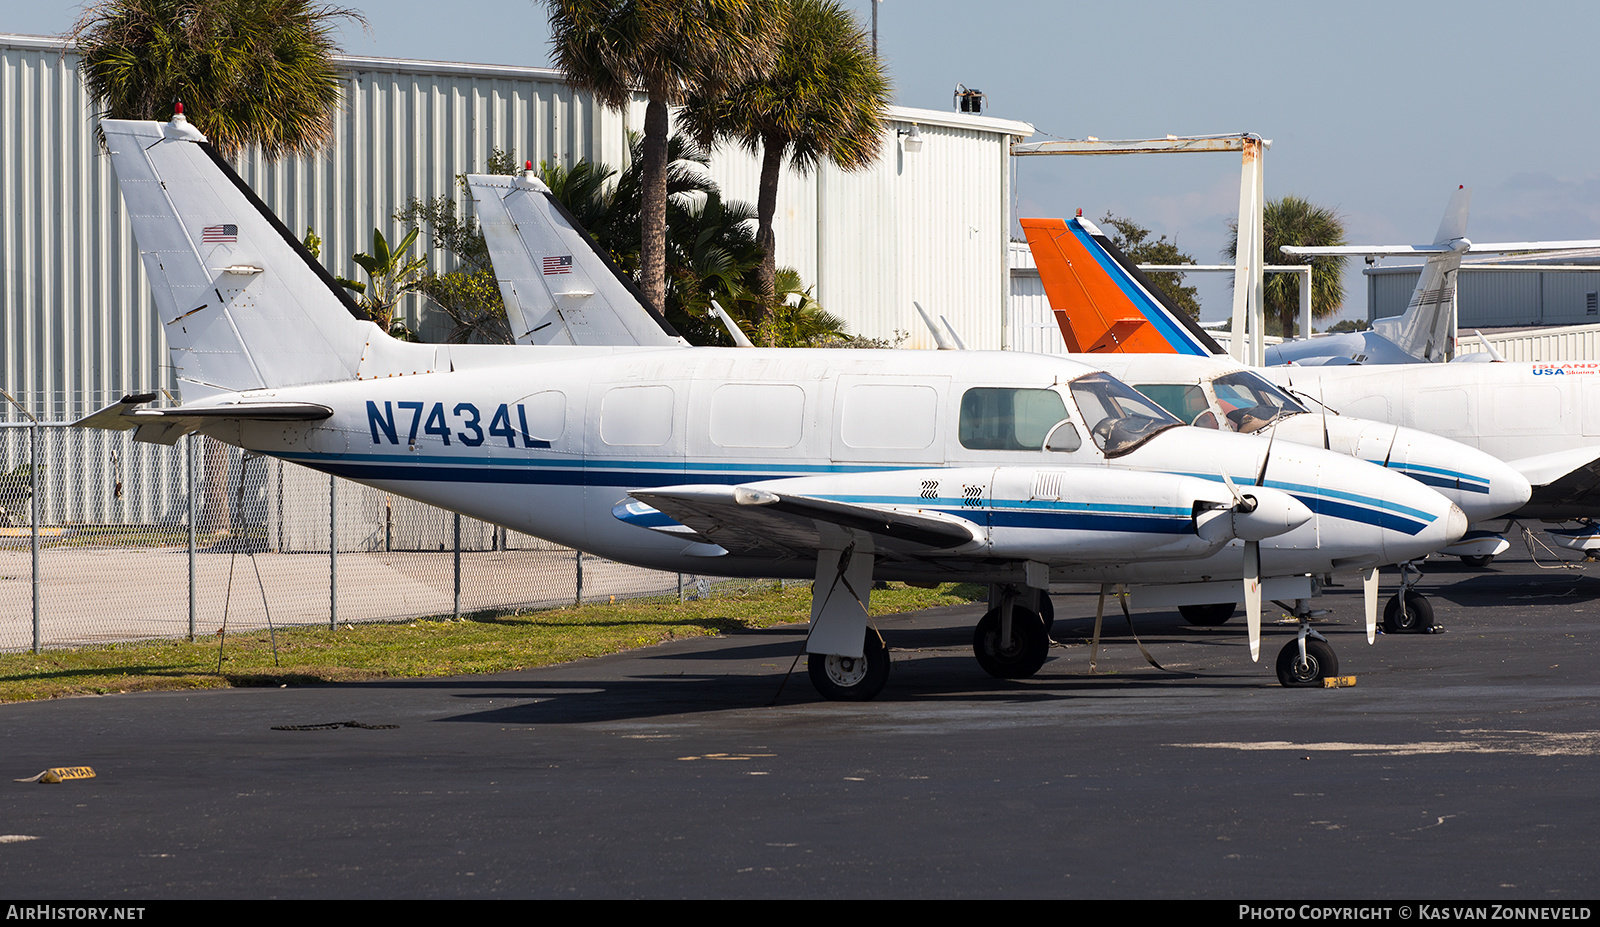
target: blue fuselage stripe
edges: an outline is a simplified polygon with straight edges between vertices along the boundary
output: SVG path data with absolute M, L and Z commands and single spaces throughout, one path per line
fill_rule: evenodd
M 756 482 L 810 474 L 876 472 L 925 467 L 800 465 L 775 467 L 746 464 L 678 463 L 638 461 L 585 461 L 577 459 L 460 459 L 444 457 L 413 458 L 401 455 L 370 455 L 353 459 L 301 452 L 278 455 L 336 475 L 358 480 L 440 482 L 599 487 L 615 487 L 623 490 L 694 484 L 725 485 L 731 482 Z M 1269 480 L 1266 486 L 1288 492 L 1318 514 L 1416 535 L 1435 519 L 1429 513 L 1374 498 Z M 1101 519 L 1138 517 L 1162 522 L 1160 516 L 1118 514 L 1109 506 L 1100 506 L 1101 511 L 1078 516 Z M 1034 508 L 1061 503 L 1016 502 L 1007 504 Z M 1181 474 L 1222 482 L 1218 474 L 1191 473 Z M 1015 512 L 1015 516 L 1061 517 L 1055 514 Z M 1185 512 L 1181 523 L 1190 531 L 1189 513 Z M 1235 480 L 1238 486 L 1249 485 L 1252 479 Z M 927 504 L 907 499 L 903 505 Z

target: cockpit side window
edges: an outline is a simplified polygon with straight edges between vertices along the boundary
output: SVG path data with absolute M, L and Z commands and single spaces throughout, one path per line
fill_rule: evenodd
M 963 447 L 976 450 L 1040 450 L 1046 437 L 1054 426 L 1068 417 L 1065 405 L 1060 395 L 1049 389 L 1002 388 L 977 387 L 969 389 L 963 394 L 960 411 L 959 440 Z
M 1307 412 L 1304 407 L 1267 381 L 1250 371 L 1238 371 L 1213 379 L 1212 385 L 1221 411 L 1231 429 L 1248 433 L 1262 428 L 1282 417 Z
M 1102 371 L 1075 379 L 1070 385 L 1072 395 L 1098 446 L 1110 457 L 1115 457 L 1132 451 L 1159 432 L 1183 424 L 1167 411 L 1126 384 Z

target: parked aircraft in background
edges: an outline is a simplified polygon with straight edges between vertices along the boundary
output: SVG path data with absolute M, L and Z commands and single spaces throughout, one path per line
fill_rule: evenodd
M 1377 565 L 1417 556 L 1459 537 L 1467 520 L 1457 507 L 1413 480 L 1325 451 L 1188 428 L 1116 379 L 1066 359 L 1001 354 L 646 347 L 540 346 L 428 345 L 399 342 L 351 314 L 347 295 L 192 127 L 178 117 L 166 124 L 106 120 L 102 125 L 179 376 L 183 405 L 146 409 L 153 396 L 130 396 L 77 424 L 135 431 L 135 439 L 169 443 L 193 431 L 617 560 L 670 571 L 815 579 L 809 670 L 817 689 L 829 698 L 872 698 L 888 678 L 889 654 L 865 615 L 873 579 L 986 582 L 1000 589 L 999 604 L 979 621 L 973 647 L 984 670 L 1007 679 L 1034 674 L 1048 653 L 1039 595 L 1052 579 L 1174 584 L 1249 593 L 1252 657 L 1258 649 L 1260 597 L 1337 568 L 1368 571 L 1370 637 Z M 610 268 L 533 178 L 472 178 L 476 196 L 535 208 L 520 224 L 541 278 L 577 278 L 600 294 Z M 1278 657 L 1279 676 L 1288 684 L 1316 684 L 1338 666 L 1321 635 L 1304 630 Z M 572 335 L 601 318 L 564 279 L 562 298 L 545 322 Z
M 1404 314 L 1375 320 L 1368 331 L 1302 338 L 1267 347 L 1265 358 L 1267 365 L 1295 364 L 1302 366 L 1378 365 L 1452 361 L 1457 327 L 1457 276 L 1463 256 L 1468 253 L 1506 253 L 1600 247 L 1600 240 L 1533 242 L 1474 243 L 1465 237 L 1471 191 L 1463 186 L 1453 193 L 1433 242 L 1427 245 L 1310 247 L 1282 246 L 1283 253 L 1306 257 L 1338 255 L 1389 256 L 1428 256 Z M 1468 357 L 1489 359 L 1475 354 Z
M 1530 500 L 1508 513 L 1508 517 L 1574 520 L 1600 514 L 1600 362 L 1553 363 L 1425 364 L 1266 367 L 1254 372 L 1311 403 L 1347 416 L 1398 425 L 1450 439 L 1505 461 L 1532 485 Z M 1059 249 L 1062 241 L 1081 250 L 1075 257 L 1079 277 L 1091 270 L 1114 281 L 1091 309 L 1076 282 L 1063 281 L 1041 269 L 1041 277 L 1057 318 L 1075 327 L 1078 340 L 1104 339 L 1103 319 L 1123 321 L 1125 329 L 1141 318 L 1149 331 L 1174 331 L 1188 321 L 1088 220 L 1074 220 L 1022 219 L 1034 251 Z M 1480 566 L 1509 545 L 1492 532 L 1471 532 L 1462 543 L 1446 552 Z M 1144 346 L 1171 353 L 1202 356 L 1224 373 L 1239 368 L 1233 360 L 1197 350 L 1189 338 L 1164 338 Z M 1600 550 L 1600 537 L 1586 530 L 1558 533 L 1559 542 L 1586 551 Z M 1417 460 L 1428 468 L 1481 472 L 1463 455 L 1454 469 L 1435 460 Z M 1152 371 L 1118 367 L 1136 381 L 1160 383 Z M 1314 442 L 1316 420 L 1302 418 L 1298 429 L 1309 428 Z M 1220 425 L 1233 409 L 1212 407 Z M 1382 458 L 1393 464 L 1395 459 L 1385 451 Z

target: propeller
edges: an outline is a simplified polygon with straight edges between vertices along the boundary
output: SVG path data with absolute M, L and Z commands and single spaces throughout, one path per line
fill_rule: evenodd
M 1378 585 L 1378 569 L 1374 567 L 1363 572 L 1363 584 L 1367 640 L 1370 646 L 1375 642 L 1377 617 Z
M 1272 453 L 1273 436 L 1269 436 L 1267 451 L 1251 492 L 1241 492 L 1224 470 L 1221 475 L 1235 502 L 1225 523 L 1229 536 L 1244 541 L 1243 580 L 1249 639 L 1252 661 L 1259 661 L 1261 612 L 1262 604 L 1260 541 L 1293 530 L 1311 519 L 1312 511 L 1289 494 L 1265 487 L 1266 474 Z M 1219 511 L 1210 524 L 1196 526 L 1203 529 L 1221 520 Z

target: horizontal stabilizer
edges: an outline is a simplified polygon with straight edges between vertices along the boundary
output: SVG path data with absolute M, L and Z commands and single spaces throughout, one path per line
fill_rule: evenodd
M 1454 252 L 1473 253 L 1498 253 L 1571 250 L 1600 248 L 1600 239 L 1508 242 L 1473 242 L 1460 238 L 1457 242 L 1424 245 L 1330 246 L 1317 247 L 1281 246 L 1283 254 L 1302 256 L 1350 255 L 1393 256 L 1442 254 Z
M 332 417 L 333 411 L 329 406 L 306 402 L 253 402 L 203 406 L 182 406 L 166 409 L 142 409 L 138 407 L 154 400 L 156 393 L 129 396 L 73 423 L 73 427 L 80 427 L 119 431 L 137 428 L 135 441 L 172 445 L 181 437 L 212 423 L 228 421 L 275 422 L 297 422 L 320 421 Z

